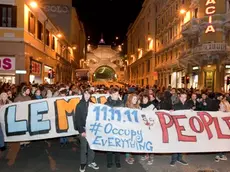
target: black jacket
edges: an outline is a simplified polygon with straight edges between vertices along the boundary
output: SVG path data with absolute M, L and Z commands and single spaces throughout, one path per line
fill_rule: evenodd
M 74 117 L 75 119 L 74 118 L 75 124 L 75 129 L 77 129 L 78 130 L 80 134 L 85 132 L 85 130 L 86 120 L 88 112 L 89 100 L 87 103 L 85 99 L 84 100 L 84 95 L 82 95 L 82 98 L 78 104 L 77 104 Z
M 119 100 L 112 100 L 111 97 L 108 97 L 107 100 L 108 101 L 104 104 L 111 107 L 124 107 L 124 102 L 123 101 L 118 99 Z
M 182 104 L 181 100 L 179 103 L 177 103 L 173 106 L 173 110 L 187 110 L 191 109 L 187 101 L 183 104 Z
M 160 109 L 163 110 L 172 110 L 172 103 L 171 96 L 172 96 L 170 92 L 166 91 L 164 94 L 164 96 L 161 101 L 160 104 Z
M 190 109 L 192 109 L 196 111 L 198 111 L 200 106 L 200 103 L 196 100 L 195 102 L 191 99 L 187 101 L 188 105 L 189 105 Z

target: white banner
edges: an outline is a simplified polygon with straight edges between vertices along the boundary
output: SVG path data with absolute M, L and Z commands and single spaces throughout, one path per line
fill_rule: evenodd
M 145 153 L 156 153 L 201 152 L 219 152 L 230 151 L 230 113 L 218 112 L 197 112 L 189 110 L 183 111 L 176 111 L 172 112 L 166 111 L 146 111 L 124 108 L 111 108 L 105 105 L 98 104 L 94 104 L 89 107 L 86 130 L 87 139 L 91 148 L 96 150 L 109 151 Z
M 77 130 L 74 126 L 74 120 L 77 120 L 78 116 L 75 116 L 75 109 L 81 98 L 81 96 L 74 96 L 72 97 L 61 97 L 46 99 L 16 103 L 7 105 L 0 108 L 0 123 L 4 134 L 4 138 L 6 142 L 10 142 L 27 141 L 45 139 L 67 136 L 75 135 L 79 134 Z M 91 102 L 105 103 L 108 95 L 92 95 Z

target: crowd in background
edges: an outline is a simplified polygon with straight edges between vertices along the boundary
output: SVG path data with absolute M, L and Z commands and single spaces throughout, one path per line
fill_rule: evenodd
M 217 111 L 230 112 L 230 98 L 229 93 L 215 93 L 207 89 L 200 90 L 192 88 L 188 89 L 177 89 L 169 87 L 167 88 L 160 88 L 156 85 L 143 87 L 131 85 L 125 85 L 121 86 L 115 85 L 108 86 L 100 85 L 93 86 L 88 83 L 81 83 L 77 83 L 63 84 L 59 83 L 50 85 L 51 84 L 29 84 L 23 83 L 18 86 L 6 83 L 0 83 L 0 107 L 13 102 L 20 102 L 47 98 L 80 95 L 87 89 L 90 94 L 111 94 L 106 104 L 112 107 L 116 106 L 133 108 L 145 110 L 176 110 L 191 109 L 197 111 Z M 187 166 L 187 162 L 182 159 L 182 155 L 178 153 L 172 156 L 172 160 L 170 164 L 174 166 L 176 161 Z M 153 162 L 153 155 L 146 154 L 141 157 L 141 160 L 145 161 L 145 159 L 150 166 Z M 126 155 L 126 161 L 129 165 L 134 163 L 134 157 L 128 153 Z M 215 158 L 217 162 L 221 160 L 227 160 L 227 157 L 222 153 L 218 153 Z M 112 153 L 107 154 L 108 161 L 107 165 L 110 169 L 112 161 Z M 66 146 L 68 139 L 66 138 L 60 138 L 60 142 L 61 146 Z M 117 167 L 120 168 L 119 159 L 119 154 L 115 153 Z M 21 142 L 21 148 L 28 146 L 30 142 Z M 0 147 L 4 144 L 0 142 Z

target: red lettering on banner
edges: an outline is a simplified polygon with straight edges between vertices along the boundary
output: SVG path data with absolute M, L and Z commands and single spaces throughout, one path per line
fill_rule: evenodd
M 229 128 L 230 130 L 230 117 L 223 117 L 222 119 L 225 121 Z
M 174 121 L 178 137 L 178 141 L 189 142 L 196 142 L 197 138 L 196 140 L 196 136 L 187 136 L 182 134 L 182 131 L 186 131 L 185 130 L 184 126 L 179 125 L 179 121 L 177 120 L 182 119 L 186 119 L 188 118 L 184 115 L 175 115 L 173 116 L 172 116 Z
M 199 112 L 197 113 L 198 115 L 201 119 L 203 123 L 205 129 L 208 135 L 209 140 L 214 137 L 213 136 L 213 135 L 209 127 L 213 122 L 212 116 L 208 113 L 206 112 Z M 206 117 L 210 120 L 206 121 L 206 120 L 205 116 Z
M 214 124 L 216 129 L 217 135 L 219 139 L 230 139 L 230 135 L 223 134 L 220 127 L 219 122 L 217 117 L 215 117 L 214 119 L 213 117 Z
M 197 133 L 202 133 L 204 131 L 204 127 L 202 122 L 198 117 L 194 116 L 189 119 L 189 124 L 192 130 Z M 198 123 L 200 128 L 199 127 L 199 131 L 195 126 L 195 124 L 194 120 L 196 119 Z
M 156 112 L 157 115 L 159 119 L 162 130 L 163 136 L 163 143 L 169 143 L 168 128 L 172 127 L 173 123 L 173 119 L 171 115 L 167 113 L 163 112 Z M 167 124 L 165 116 L 167 116 L 169 118 L 169 122 Z

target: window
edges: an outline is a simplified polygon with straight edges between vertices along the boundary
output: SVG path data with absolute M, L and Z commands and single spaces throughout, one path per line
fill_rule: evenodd
M 50 33 L 46 28 L 46 45 L 49 46 L 50 44 Z
M 52 36 L 52 43 L 51 47 L 54 51 L 55 49 L 55 38 L 56 37 Z
M 39 21 L 38 20 L 37 27 L 37 33 L 38 31 L 37 36 L 38 39 L 43 41 L 44 37 L 43 39 L 43 26 L 41 22 Z
M 176 6 L 175 7 L 177 12 L 178 8 L 178 4 L 176 2 Z
M 148 22 L 148 34 L 150 30 L 150 22 Z
M 184 4 L 185 2 L 185 0 L 181 0 L 181 3 Z
M 194 17 L 197 18 L 198 16 L 198 8 L 196 8 L 194 12 Z
M 147 71 L 149 74 L 150 70 L 150 60 L 148 60 L 147 63 Z
M 0 5 L 0 27 L 16 27 L 17 23 L 17 8 L 16 6 L 4 5 Z
M 28 31 L 33 34 L 35 34 L 35 16 L 30 12 L 29 11 L 28 25 Z

